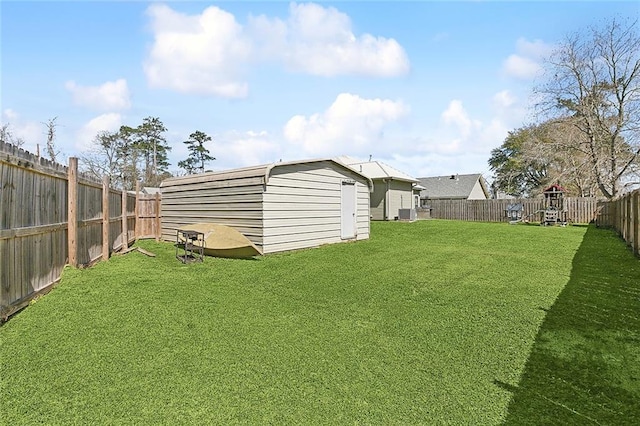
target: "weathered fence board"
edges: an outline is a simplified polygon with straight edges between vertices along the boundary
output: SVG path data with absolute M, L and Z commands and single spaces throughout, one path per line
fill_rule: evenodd
M 64 266 L 67 262 L 67 235 L 68 231 L 67 202 L 67 168 L 41 159 L 10 145 L 0 143 L 0 319 L 14 306 L 33 295 L 47 288 L 58 279 Z
M 160 197 L 158 193 L 157 195 L 138 198 L 138 220 L 141 222 L 137 228 L 138 233 L 137 238 L 148 238 L 152 237 L 154 238 L 160 234 Z
M 600 213 L 596 222 L 598 226 L 607 227 L 611 227 L 616 230 L 619 234 L 627 243 L 635 255 L 640 256 L 640 189 L 639 189 L 608 202 L 604 205 Z
M 567 221 L 574 223 L 590 223 L 595 222 L 596 226 L 614 228 L 627 243 L 636 255 L 640 256 L 640 189 L 610 201 L 588 198 L 568 197 L 564 199 Z M 523 204 L 523 218 L 527 219 L 532 222 L 538 222 L 542 220 L 542 211 L 545 207 L 544 198 L 530 199 L 486 200 L 431 200 L 427 202 L 428 210 L 418 216 L 440 219 L 493 222 L 507 222 L 511 220 L 506 213 L 508 204 Z
M 512 204 L 523 204 L 523 217 L 533 222 L 541 220 L 542 211 L 545 207 L 544 199 L 540 198 L 533 199 L 500 199 L 478 200 L 430 200 L 425 203 L 430 210 L 430 218 L 440 219 L 492 222 L 507 222 L 511 220 L 507 215 L 507 207 Z M 574 198 L 568 197 L 564 199 L 567 220 L 574 223 L 589 223 L 596 219 L 598 208 L 598 201 L 594 198 Z
M 112 189 L 103 197 L 104 182 L 96 182 L 77 172 L 77 160 L 72 158 L 68 167 L 48 161 L 11 145 L 0 142 L 0 322 L 40 292 L 45 291 L 58 281 L 65 265 L 89 265 L 135 240 L 137 226 L 145 226 L 151 230 L 142 236 L 158 238 L 152 233 L 155 229 L 147 218 L 137 219 L 136 195 Z M 145 214 L 153 217 L 152 222 L 156 223 L 159 216 L 159 198 L 153 196 L 151 205 Z M 126 239 L 123 233 L 125 223 L 127 230 Z M 75 218 L 70 220 L 70 211 Z M 148 201 L 144 195 L 140 200 Z M 106 207 L 103 200 L 108 200 Z M 71 233 L 73 241 L 68 238 Z

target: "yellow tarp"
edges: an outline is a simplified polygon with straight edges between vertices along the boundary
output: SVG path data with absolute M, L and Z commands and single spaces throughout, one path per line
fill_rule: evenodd
M 248 258 L 262 254 L 259 248 L 255 246 L 252 242 L 241 233 L 235 229 L 229 226 L 212 223 L 197 223 L 183 226 L 179 230 L 190 230 L 200 232 L 204 234 L 204 253 L 209 256 L 233 258 Z

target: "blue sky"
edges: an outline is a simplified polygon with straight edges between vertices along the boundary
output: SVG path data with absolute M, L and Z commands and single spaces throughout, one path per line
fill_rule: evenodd
M 490 177 L 487 161 L 491 150 L 502 143 L 508 132 L 534 120 L 529 110 L 532 86 L 541 79 L 541 63 L 565 35 L 614 17 L 640 17 L 640 2 L 419 2 L 203 2 L 82 1 L 60 2 L 1 1 L 1 121 L 25 141 L 25 148 L 33 152 L 46 141 L 44 121 L 57 116 L 57 144 L 62 160 L 87 152 L 97 131 L 118 129 L 120 125 L 136 126 L 147 116 L 159 117 L 166 125 L 172 171 L 187 154 L 183 141 L 197 129 L 214 137 L 209 148 L 216 159 L 209 167 L 218 170 L 272 162 L 344 155 L 365 159 L 371 156 L 416 177 L 478 172 Z

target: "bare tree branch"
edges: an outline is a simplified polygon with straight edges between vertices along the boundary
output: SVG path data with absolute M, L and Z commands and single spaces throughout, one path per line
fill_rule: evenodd
M 584 136 L 578 144 L 567 142 L 567 147 L 577 152 L 586 153 L 590 161 L 590 169 L 602 194 L 608 198 L 612 198 L 619 194 L 622 181 L 636 169 L 640 155 L 640 39 L 637 22 L 623 23 L 614 19 L 602 28 L 591 27 L 588 31 L 568 36 L 546 63 L 546 77 L 544 83 L 534 91 L 542 97 L 537 109 L 544 122 L 553 119 L 569 120 Z

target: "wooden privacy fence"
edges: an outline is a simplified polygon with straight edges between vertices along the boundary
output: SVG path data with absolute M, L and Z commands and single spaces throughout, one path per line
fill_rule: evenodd
M 139 191 L 136 191 L 139 196 L 136 202 L 136 238 L 140 239 L 151 238 L 160 239 L 161 233 L 161 198 L 160 193 L 152 194 L 139 194 Z
M 610 227 L 616 230 L 627 243 L 633 251 L 635 255 L 640 256 L 640 190 L 636 190 L 616 199 L 602 204 L 602 209 L 596 222 L 597 226 Z
M 523 204 L 523 218 L 531 215 L 529 219 L 533 222 L 540 220 L 540 215 L 535 213 L 545 208 L 545 202 L 543 198 L 534 198 L 532 199 L 499 199 L 477 200 L 429 200 L 425 202 L 430 210 L 430 218 L 441 219 L 492 222 L 507 222 L 511 220 L 506 213 L 508 205 Z M 598 202 L 597 198 L 567 197 L 564 202 L 567 220 L 574 223 L 588 223 L 595 220 L 598 210 Z
M 149 200 L 137 191 L 133 194 L 109 188 L 108 178 L 100 183 L 78 174 L 77 158 L 70 158 L 68 167 L 48 161 L 11 145 L 0 142 L 0 321 L 23 306 L 36 295 L 47 290 L 59 280 L 65 265 L 89 265 L 101 259 L 108 259 L 110 253 L 127 247 L 130 242 L 140 237 L 159 236 L 159 196 L 154 196 Z M 142 217 L 138 216 L 139 210 L 143 213 Z

